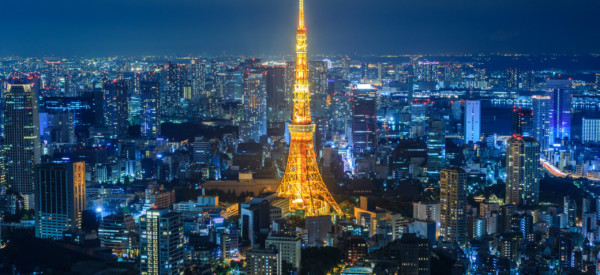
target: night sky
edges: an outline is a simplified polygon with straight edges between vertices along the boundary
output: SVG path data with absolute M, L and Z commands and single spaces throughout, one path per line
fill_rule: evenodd
M 78 55 L 95 56 L 116 55 L 217 54 L 276 55 L 293 53 L 294 39 L 297 16 L 297 0 L 94 0 L 20 0 L 16 1 L 2 1 L 0 56 L 14 55 L 31 56 L 67 56 Z M 600 1 L 594 0 L 412 0 L 306 0 L 306 17 L 309 34 L 309 52 L 325 54 L 424 54 L 498 52 L 544 53 L 600 53 Z

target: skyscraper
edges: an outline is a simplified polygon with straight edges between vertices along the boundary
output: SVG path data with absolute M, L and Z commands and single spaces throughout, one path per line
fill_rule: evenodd
M 440 171 L 444 164 L 444 148 L 445 144 L 444 133 L 444 120 L 431 120 L 429 124 L 428 132 L 427 137 L 427 173 L 431 176 L 439 176 Z
M 314 117 L 322 117 L 326 116 L 325 109 L 326 100 L 328 83 L 328 71 L 327 62 L 323 61 L 308 61 L 309 72 L 308 70 L 309 91 L 311 91 L 311 110 Z
M 506 198 L 505 202 L 508 204 L 521 205 L 536 205 L 539 200 L 539 196 L 540 164 L 539 160 L 540 154 L 540 148 L 539 144 L 534 138 L 517 135 L 513 135 L 513 138 L 510 139 L 506 154 Z
M 106 123 L 108 127 L 112 129 L 117 137 L 126 137 L 128 133 L 129 121 L 128 94 L 129 87 L 126 80 L 119 80 L 115 79 L 106 83 L 104 86 L 105 90 L 105 107 Z
M 93 113 L 93 121 L 92 125 L 96 127 L 103 127 L 106 125 L 105 116 L 105 112 L 104 95 L 105 97 L 104 91 L 100 90 L 99 91 L 95 91 L 91 92 L 92 104 L 91 108 Z
M 293 116 L 292 123 L 288 126 L 291 138 L 286 168 L 282 181 L 277 191 L 278 195 L 290 199 L 290 211 L 303 210 L 306 216 L 328 215 L 333 210 L 339 214 L 343 213 L 325 186 L 319 171 L 314 148 L 313 137 L 315 126 L 311 121 L 310 98 L 308 78 L 306 31 L 304 23 L 304 0 L 299 0 L 299 22 L 296 34 L 297 41 L 296 50 L 296 57 Z
M 465 114 L 465 144 L 478 142 L 480 140 L 481 128 L 481 102 L 477 100 L 470 100 L 466 102 L 465 111 L 464 116 Z
M 140 82 L 141 98 L 141 135 L 147 137 L 157 137 L 160 133 L 160 126 L 159 113 L 158 111 L 160 107 L 160 85 L 159 81 L 143 80 Z
M 166 90 L 164 101 L 162 100 L 160 101 L 167 103 L 167 106 L 176 108 L 181 105 L 181 101 L 184 96 L 184 92 L 187 87 L 191 90 L 191 85 L 188 79 L 188 69 L 186 65 L 178 64 L 173 64 L 169 62 L 166 64 L 164 72 L 165 82 L 165 92 Z
M 281 66 L 267 67 L 266 82 L 266 90 L 267 118 L 269 123 L 276 122 L 281 122 L 289 120 L 289 114 L 286 107 L 287 104 L 285 94 L 285 67 Z
M 223 96 L 226 101 L 237 101 L 241 102 L 243 99 L 243 72 L 239 69 L 230 69 L 225 72 L 223 83 Z
M 193 162 L 198 163 L 203 165 L 208 163 L 210 145 L 208 140 L 204 140 L 204 138 L 202 137 L 196 137 L 195 140 L 192 145 L 193 147 L 193 153 L 192 158 Z
M 140 246 L 141 258 L 140 262 L 141 274 L 183 274 L 184 270 L 184 253 L 183 246 L 184 242 L 182 217 L 182 213 L 171 212 L 167 209 L 149 209 L 144 216 L 140 217 Z
M 55 60 L 51 61 L 46 59 L 47 66 L 44 79 L 44 88 L 48 88 L 48 94 L 51 96 L 60 96 L 60 77 L 62 73 L 62 66 L 60 60 Z
M 530 109 L 514 108 L 513 111 L 511 121 L 512 134 L 516 134 L 524 136 L 533 136 L 533 113 Z
M 414 97 L 414 85 L 415 71 L 414 66 L 413 64 L 409 64 L 406 69 L 407 75 L 407 80 L 408 92 L 407 99 L 408 103 L 411 103 L 413 101 Z
M 116 83 L 117 87 L 116 92 L 116 103 L 117 121 L 116 132 L 118 137 L 125 137 L 128 135 L 129 119 L 129 98 L 128 94 L 129 86 L 126 81 L 121 80 Z
M 546 81 L 546 89 L 551 98 L 550 113 L 549 119 L 550 127 L 550 136 L 551 138 L 550 142 L 555 143 L 559 140 L 571 136 L 570 129 L 571 131 L 571 90 L 572 84 L 570 80 L 562 80 L 558 79 L 552 80 L 550 79 Z
M 352 90 L 353 94 L 352 101 L 352 142 L 355 151 L 360 151 L 367 150 L 376 146 L 376 127 L 377 129 L 376 120 L 376 88 L 369 84 L 356 84 Z
M 266 135 L 267 127 L 266 92 L 265 87 L 265 77 L 263 73 L 258 72 L 244 73 L 244 94 L 243 99 L 245 114 L 244 124 L 241 130 L 240 136 L 244 142 L 248 142 L 252 140 L 258 142 L 261 136 Z
M 38 106 L 35 89 L 27 80 L 15 79 L 8 84 L 6 96 L 6 104 L 4 112 L 5 121 L 4 125 L 5 139 L 4 147 L 6 156 L 6 178 L 7 186 L 24 195 L 32 194 L 35 190 L 34 179 L 35 172 L 34 165 L 40 163 L 41 159 L 41 147 L 40 138 Z
M 533 136 L 540 144 L 540 148 L 543 152 L 548 149 L 550 144 L 550 106 L 551 100 L 550 96 L 532 96 L 533 127 Z
M 443 169 L 440 174 L 440 214 L 441 226 L 440 231 L 444 241 L 461 245 L 466 242 L 467 234 L 467 201 L 466 178 L 466 174 L 463 169 Z
M 188 74 L 190 77 L 191 81 L 192 93 L 199 93 L 203 91 L 205 87 L 206 81 L 206 64 L 199 60 L 193 59 L 188 69 L 189 70 Z
M 36 207 L 36 237 L 54 239 L 62 239 L 65 232 L 71 230 L 75 231 L 81 229 L 81 213 L 86 207 L 85 162 L 75 162 L 73 163 L 55 163 L 43 164 L 39 166 L 36 179 L 37 185 L 35 190 Z

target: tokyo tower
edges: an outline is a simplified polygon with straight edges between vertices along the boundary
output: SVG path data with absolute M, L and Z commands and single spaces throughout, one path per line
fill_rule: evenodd
M 290 211 L 303 210 L 306 216 L 330 215 L 332 210 L 341 216 L 342 212 L 325 185 L 318 168 L 313 140 L 313 135 L 315 131 L 315 125 L 311 122 L 310 99 L 308 76 L 307 53 L 307 31 L 304 24 L 304 0 L 299 0 L 299 20 L 296 35 L 297 40 L 296 49 L 296 60 L 292 123 L 288 127 L 291 138 L 286 170 L 277 192 L 279 196 L 290 198 Z

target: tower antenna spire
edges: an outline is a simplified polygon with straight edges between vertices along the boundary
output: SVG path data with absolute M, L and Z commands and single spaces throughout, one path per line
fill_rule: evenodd
M 299 22 L 298 29 L 303 29 L 305 28 L 304 21 L 304 0 L 299 0 Z

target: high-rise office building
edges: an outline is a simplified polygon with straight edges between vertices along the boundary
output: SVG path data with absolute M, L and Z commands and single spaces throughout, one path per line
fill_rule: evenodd
M 289 103 L 286 101 L 285 92 L 285 67 L 281 66 L 276 66 L 272 67 L 268 67 L 266 71 L 266 89 L 267 119 L 269 123 L 276 122 L 281 122 L 290 120 L 291 113 L 288 107 Z
M 326 116 L 326 102 L 328 83 L 328 71 L 327 62 L 323 61 L 309 61 L 308 64 L 309 71 L 308 72 L 309 90 L 311 93 L 311 110 L 313 117 L 317 118 Z
M 122 212 L 104 217 L 100 223 L 98 231 L 98 238 L 100 241 L 101 247 L 110 248 L 113 254 L 120 258 L 129 258 L 135 256 L 135 245 L 139 237 L 135 232 L 137 227 L 133 218 L 133 216 L 124 214 Z
M 95 120 L 98 114 L 103 115 L 102 108 L 98 108 L 95 102 L 101 102 L 100 107 L 103 107 L 101 91 L 99 101 L 95 97 L 95 93 L 85 92 L 82 96 L 74 97 L 44 97 L 43 101 L 39 102 L 39 113 L 48 113 L 48 126 L 45 130 L 44 119 L 40 120 L 41 134 L 44 135 L 47 129 L 49 131 L 50 139 L 54 142 L 74 143 L 75 141 L 67 139 L 62 141 L 59 138 L 55 140 L 55 135 L 61 133 L 52 133 L 59 131 L 68 132 L 74 138 L 80 139 L 89 136 L 89 126 L 104 126 L 102 119 Z M 40 115 L 41 119 L 44 116 Z
M 140 262 L 141 274 L 183 274 L 184 270 L 184 251 L 183 247 L 184 241 L 183 230 L 182 213 L 171 212 L 167 209 L 149 209 L 144 216 L 140 217 L 140 253 L 141 251 Z
M 46 64 L 47 66 L 44 79 L 44 88 L 48 88 L 48 95 L 53 96 L 60 96 L 60 88 L 61 86 L 60 81 L 60 77 L 62 74 L 62 65 L 60 60 L 46 60 Z
M 429 122 L 429 126 L 427 134 L 427 173 L 431 176 L 438 177 L 441 169 L 444 164 L 444 149 L 445 145 L 444 130 L 444 120 L 432 120 Z
M 509 141 L 506 154 L 506 198 L 505 202 L 508 204 L 521 205 L 536 205 L 539 201 L 540 161 L 539 163 L 540 153 L 540 145 L 534 138 L 515 135 Z
M 452 102 L 451 103 L 451 118 L 456 121 L 460 121 L 460 120 L 462 116 L 463 110 L 462 106 L 464 102 L 458 101 L 454 101 Z
M 481 102 L 477 100 L 470 100 L 466 102 L 464 115 L 465 117 L 465 144 L 478 142 L 480 140 L 481 130 Z
M 376 137 L 376 93 L 377 89 L 369 84 L 358 84 L 353 87 L 352 91 L 353 95 L 352 100 L 352 142 L 355 151 L 360 151 L 367 150 L 376 146 L 377 142 Z
M 5 98 L 6 102 L 4 113 L 4 132 L 5 138 L 4 142 L 6 175 L 6 180 L 7 186 L 24 195 L 32 194 L 35 189 L 34 183 L 35 165 L 40 163 L 41 159 L 41 147 L 40 138 L 38 106 L 35 89 L 27 80 L 13 79 L 7 86 L 7 90 Z
M 407 102 L 410 103 L 413 101 L 414 97 L 414 85 L 415 73 L 415 69 L 413 64 L 409 64 L 406 69 L 407 77 L 407 83 L 408 89 Z
M 81 229 L 81 213 L 86 207 L 85 162 L 75 162 L 73 163 L 52 163 L 40 165 L 37 170 L 35 194 L 36 204 L 35 203 L 36 221 L 36 237 L 41 238 L 58 239 L 62 239 L 65 232 L 70 231 L 76 231 Z
M 117 120 L 116 132 L 118 137 L 127 137 L 128 133 L 129 123 L 129 95 L 128 97 L 129 86 L 126 81 L 119 81 L 115 84 L 117 85 L 116 94 L 116 110 Z
M 439 80 L 438 77 L 438 70 L 439 62 L 431 61 L 419 61 L 416 65 L 416 77 L 420 80 L 418 81 L 431 82 L 436 82 Z
M 463 169 L 443 169 L 440 174 L 440 213 L 441 227 L 440 231 L 444 241 L 454 244 L 462 245 L 466 242 L 467 232 L 467 201 L 466 178 L 466 174 Z
M 186 88 L 191 90 L 191 86 L 188 77 L 188 69 L 186 65 L 180 64 L 173 64 L 169 62 L 165 66 L 164 75 L 165 85 L 164 90 L 165 88 L 164 100 L 161 100 L 161 102 L 165 102 L 170 107 L 176 107 L 181 106 L 181 101 L 184 97 L 184 95 Z
M 98 127 L 102 127 L 106 125 L 105 108 L 106 107 L 104 103 L 104 91 L 100 90 L 91 92 L 90 93 L 92 103 L 91 107 L 93 111 L 93 121 L 92 125 Z
M 576 225 L 578 217 L 577 210 L 577 205 L 576 201 L 569 196 L 565 196 L 564 198 L 563 196 L 563 213 L 565 218 L 566 226 L 564 228 L 577 226 Z
M 225 72 L 223 83 L 223 96 L 226 101 L 235 101 L 242 102 L 243 98 L 244 89 L 243 88 L 243 72 L 239 69 L 230 69 Z
M 141 101 L 141 135 L 147 137 L 157 137 L 160 133 L 160 121 L 159 117 L 160 99 L 160 81 L 145 80 L 140 81 Z
M 533 136 L 540 144 L 540 149 L 544 151 L 548 149 L 550 145 L 550 114 L 551 96 L 532 96 L 533 127 Z
M 193 59 L 188 69 L 189 70 L 188 75 L 190 77 L 191 81 L 192 93 L 199 93 L 203 91 L 205 87 L 206 83 L 206 64 L 199 60 Z
M 523 136 L 533 136 L 533 114 L 532 110 L 519 108 L 515 108 L 513 111 L 511 121 L 511 134 L 515 134 Z
M 244 92 L 243 101 L 244 103 L 245 117 L 244 121 L 245 127 L 241 127 L 240 132 L 240 137 L 244 142 L 253 141 L 258 142 L 261 136 L 266 135 L 267 129 L 266 91 L 265 88 L 265 74 L 258 72 L 253 72 L 249 73 L 245 73 L 243 82 Z
M 208 163 L 209 153 L 209 141 L 206 140 L 202 137 L 196 137 L 194 142 L 193 143 L 193 153 L 192 158 L 193 162 L 201 164 L 206 164 Z
M 73 80 L 73 75 L 69 74 L 65 74 L 64 77 L 63 93 L 61 93 L 65 96 L 70 97 L 74 97 L 78 95 L 77 92 L 76 88 L 74 87 Z
M 292 265 L 295 269 L 299 271 L 300 267 L 301 253 L 301 242 L 299 236 L 276 235 L 272 234 L 267 237 L 264 247 L 277 250 L 279 254 L 278 257 L 281 262 L 286 262 Z
M 584 118 L 586 117 L 582 118 L 582 133 L 581 138 L 583 143 L 596 143 L 600 142 L 600 118 Z
M 558 79 L 552 80 L 550 79 L 546 81 L 546 87 L 548 95 L 550 95 L 551 99 L 549 122 L 550 122 L 550 135 L 551 139 L 550 142 L 555 143 L 559 140 L 571 136 L 571 92 L 572 84 L 570 80 L 564 80 Z
M 129 121 L 128 93 L 129 87 L 126 80 L 116 80 L 116 79 L 106 83 L 104 86 L 105 92 L 105 113 L 107 126 L 112 129 L 117 137 L 126 137 L 128 133 Z

